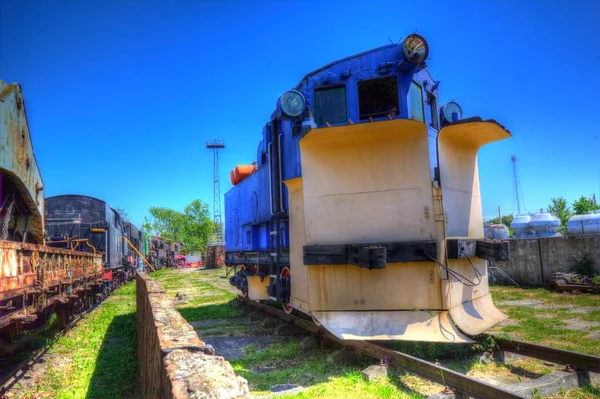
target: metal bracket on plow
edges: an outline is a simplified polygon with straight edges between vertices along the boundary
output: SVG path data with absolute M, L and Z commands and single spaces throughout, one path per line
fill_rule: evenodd
M 476 257 L 492 261 L 508 261 L 510 258 L 509 242 L 505 241 L 484 239 L 474 239 L 463 238 L 459 239 L 447 239 L 447 248 L 448 258 L 455 259 L 471 258 Z

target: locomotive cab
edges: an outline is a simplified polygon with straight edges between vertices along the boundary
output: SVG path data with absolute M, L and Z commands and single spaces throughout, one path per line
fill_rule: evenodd
M 468 335 L 479 334 L 507 317 L 494 307 L 488 288 L 487 260 L 506 260 L 509 243 L 484 239 L 477 161 L 479 147 L 511 136 L 499 123 L 478 118 L 462 119 L 460 107 L 453 102 L 438 111 L 438 85 L 424 67 L 430 48 L 420 35 L 409 35 L 401 44 L 385 46 L 337 61 L 305 76 L 297 88 L 282 95 L 259 144 L 259 168 L 225 195 L 227 264 L 245 265 L 230 281 L 254 300 L 272 299 L 281 302 L 288 313 L 294 309 L 307 314 L 341 339 L 434 341 L 439 342 L 472 342 Z M 271 212 L 261 218 L 260 211 L 240 220 L 241 205 L 248 199 L 252 209 L 255 193 L 263 187 L 260 197 Z M 238 244 L 245 231 L 260 230 L 264 225 L 266 247 Z

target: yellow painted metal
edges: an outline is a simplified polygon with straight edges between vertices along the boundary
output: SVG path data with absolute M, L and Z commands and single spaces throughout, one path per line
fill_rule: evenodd
M 269 284 L 270 280 L 270 276 L 265 276 L 263 281 L 261 282 L 259 276 L 247 276 L 248 288 L 248 298 L 255 300 L 267 300 L 271 298 L 267 292 L 267 288 Z
M 444 210 L 448 216 L 447 227 L 447 237 L 483 237 L 483 226 L 480 189 L 477 162 L 477 154 L 481 146 L 510 137 L 510 133 L 498 124 L 494 122 L 473 122 L 448 126 L 441 129 L 438 139 L 439 158 Z
M 346 244 L 376 242 L 431 240 L 435 237 L 429 156 L 429 137 L 425 124 L 411 120 L 392 120 L 381 122 L 352 125 L 311 130 L 300 142 L 302 171 L 305 244 L 297 235 L 291 235 L 291 248 L 309 245 Z M 307 266 L 308 305 L 311 311 L 352 310 L 370 311 L 385 310 L 438 309 L 442 307 L 438 267 L 433 262 L 389 263 L 384 270 L 369 270 L 350 265 Z M 295 213 L 299 208 L 290 206 L 291 230 L 297 217 Z M 297 296 L 292 288 L 292 297 Z M 296 269 L 292 266 L 292 277 Z
M 508 316 L 498 310 L 494 305 L 492 299 L 491 295 L 488 291 L 486 295 L 478 297 L 472 300 L 463 303 L 450 309 L 450 315 L 455 324 L 465 333 L 471 335 L 477 335 L 487 330 L 494 325 L 508 318 Z
M 444 212 L 447 217 L 446 234 L 448 238 L 458 237 L 479 238 L 483 237 L 483 224 L 481 198 L 477 162 L 477 154 L 481 146 L 510 137 L 510 133 L 496 122 L 470 122 L 445 127 L 439 132 L 438 145 Z M 441 283 L 445 302 L 444 308 L 449 308 L 452 319 L 462 331 L 468 334 L 479 334 L 507 317 L 495 307 L 490 297 L 489 290 L 486 260 L 475 258 L 470 263 L 468 259 L 453 259 L 447 261 L 447 266 L 467 278 L 470 283 L 466 285 L 452 278 Z M 480 276 L 476 275 L 473 268 L 479 271 Z
M 418 121 L 400 119 L 382 122 L 314 129 L 300 140 L 302 177 L 286 181 L 289 193 L 291 281 L 292 285 L 291 302 L 300 306 L 341 339 L 408 340 L 439 342 L 471 342 L 463 333 L 481 332 L 506 317 L 495 308 L 489 296 L 486 261 L 476 258 L 471 260 L 481 275 L 480 280 L 467 259 L 447 260 L 445 239 L 451 237 L 483 238 L 482 218 L 476 155 L 480 146 L 510 136 L 496 123 L 478 122 L 446 127 L 440 133 L 439 154 L 442 187 L 431 180 L 430 147 L 432 142 L 425 124 Z M 479 285 L 470 287 L 448 279 L 435 262 L 388 263 L 384 269 L 369 270 L 351 265 L 303 265 L 302 248 L 306 245 L 320 245 L 409 241 L 437 240 L 438 260 Z
M 289 227 L 291 243 L 289 252 L 290 262 L 290 272 L 293 277 L 290 279 L 291 287 L 291 301 L 292 305 L 297 305 L 297 302 L 308 304 L 308 272 L 307 268 L 303 266 L 303 249 L 305 242 L 304 208 L 303 187 L 303 182 L 302 178 L 295 178 L 284 181 L 288 189 L 289 219 Z M 300 303 L 299 307 L 304 307 Z
M 433 239 L 435 231 L 433 217 L 425 215 L 425 207 L 432 208 L 431 183 L 428 134 L 425 124 L 417 121 L 399 119 L 373 123 L 367 123 L 311 130 L 299 143 L 301 154 L 305 218 L 306 244 L 347 244 L 369 242 L 402 241 Z
M 338 310 L 359 310 L 364 311 L 385 310 L 440 309 L 442 305 L 439 287 L 439 267 L 431 262 L 415 262 L 411 263 L 389 263 L 385 269 L 375 270 L 370 270 L 351 265 L 316 265 L 305 267 L 308 271 L 308 284 L 310 309 L 315 311 Z
M 457 343 L 471 343 L 471 339 L 460 332 L 451 322 L 447 312 L 427 311 L 395 311 L 391 312 L 379 311 L 366 311 L 364 312 L 313 312 L 312 316 L 321 324 L 340 339 L 353 340 L 391 340 Z

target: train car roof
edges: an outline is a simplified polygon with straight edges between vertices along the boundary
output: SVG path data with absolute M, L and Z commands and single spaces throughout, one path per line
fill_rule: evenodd
M 104 203 L 108 205 L 107 202 L 98 198 L 86 195 L 76 194 L 60 194 L 62 195 L 57 195 L 49 197 L 46 197 L 45 200 L 47 200 L 62 197 L 78 197 L 87 198 L 100 202 Z
M 119 218 L 123 219 L 121 215 L 112 207 L 105 201 L 101 199 L 94 197 L 86 195 L 78 194 L 60 194 L 62 195 L 57 195 L 45 198 L 45 201 L 52 199 L 63 197 L 75 197 L 88 198 L 95 201 L 100 202 L 104 204 L 115 213 L 119 216 Z M 140 230 L 135 224 L 134 225 L 138 230 Z
M 354 58 L 358 58 L 366 55 L 372 53 L 385 49 L 395 47 L 401 44 L 402 40 L 397 43 L 394 43 L 374 48 L 358 53 L 345 57 L 329 63 L 315 70 L 304 75 L 304 76 L 296 86 L 295 89 L 299 90 L 303 82 L 307 80 L 312 76 L 322 71 L 330 68 L 340 63 L 345 62 Z

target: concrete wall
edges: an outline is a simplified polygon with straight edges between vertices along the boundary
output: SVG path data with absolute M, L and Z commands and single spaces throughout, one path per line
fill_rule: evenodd
M 146 275 L 137 275 L 136 283 L 137 319 L 137 344 L 139 364 L 140 382 L 143 398 L 162 399 L 206 398 L 249 398 L 249 389 L 246 380 L 235 375 L 231 365 L 220 356 L 213 356 L 204 352 L 209 351 L 198 337 L 192 326 L 181 316 L 158 282 Z
M 545 285 L 554 272 L 565 271 L 571 271 L 577 262 L 582 259 L 584 255 L 589 254 L 594 261 L 594 270 L 600 275 L 600 235 L 596 234 L 589 235 L 578 235 L 559 237 L 523 239 L 510 239 L 510 262 L 496 262 L 494 266 L 499 267 L 514 280 L 521 285 L 532 286 Z M 499 273 L 495 273 L 498 283 L 509 283 Z

